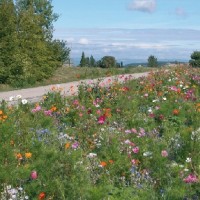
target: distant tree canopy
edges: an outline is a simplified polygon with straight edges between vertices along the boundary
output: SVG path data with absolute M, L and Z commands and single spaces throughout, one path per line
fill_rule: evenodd
M 158 67 L 158 62 L 156 57 L 152 55 L 151 54 L 148 58 L 148 62 L 147 66 L 150 67 Z
M 32 84 L 36 81 L 40 81 L 51 76 L 57 67 L 61 66 L 69 57 L 70 50 L 67 46 L 66 42 L 57 40 L 53 40 L 53 22 L 57 20 L 58 16 L 53 13 L 53 8 L 51 4 L 51 0 L 4 0 L 0 0 L 0 83 L 6 83 L 18 86 L 22 86 L 24 84 Z
M 200 51 L 194 51 L 191 55 L 191 60 L 189 62 L 192 67 L 200 67 Z
M 117 65 L 115 57 L 111 56 L 104 56 L 101 60 L 101 67 L 104 68 L 111 68 L 116 67 L 116 63 Z
M 79 66 L 82 67 L 92 67 L 109 68 L 118 68 L 123 67 L 123 62 L 117 63 L 115 57 L 111 56 L 105 56 L 99 60 L 97 62 L 92 55 L 90 57 L 86 57 L 84 52 L 82 52 L 82 53 Z
M 80 63 L 80 67 L 96 67 L 96 62 L 93 56 L 92 55 L 89 57 L 85 57 L 85 53 L 83 51 L 82 53 Z

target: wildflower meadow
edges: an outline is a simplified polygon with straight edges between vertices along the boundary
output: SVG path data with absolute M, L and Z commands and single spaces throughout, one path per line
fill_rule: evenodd
M 200 68 L 194 68 L 177 66 L 169 69 L 160 69 L 155 72 L 151 72 L 148 76 L 133 80 L 126 79 L 121 84 L 117 80 L 110 84 L 105 83 L 104 87 L 100 82 L 80 85 L 76 96 L 66 97 L 62 92 L 62 88 L 56 88 L 50 89 L 40 102 L 33 104 L 19 95 L 12 99 L 17 99 L 18 103 L 13 105 L 3 100 L 0 105 L 0 200 L 38 200 L 149 200 L 196 200 L 200 199 L 200 98 Z

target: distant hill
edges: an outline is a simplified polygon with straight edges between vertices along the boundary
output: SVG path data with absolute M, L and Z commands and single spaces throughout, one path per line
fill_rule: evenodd
M 160 67 L 166 65 L 181 64 L 185 64 L 188 62 L 184 62 L 172 61 L 158 61 L 158 66 Z M 136 67 L 140 66 L 147 67 L 147 64 L 149 63 L 145 62 L 137 63 L 139 62 L 135 63 L 131 63 L 124 66 L 125 67 Z

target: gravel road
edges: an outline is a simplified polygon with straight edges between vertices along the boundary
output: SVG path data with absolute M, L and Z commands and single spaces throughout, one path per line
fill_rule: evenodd
M 16 99 L 16 95 L 20 95 L 22 99 L 25 99 L 29 101 L 27 102 L 37 102 L 42 99 L 43 95 L 50 91 L 53 87 L 57 87 L 62 88 L 62 93 L 67 96 L 71 96 L 76 95 L 78 90 L 78 86 L 81 84 L 89 84 L 96 83 L 100 80 L 101 80 L 99 84 L 103 86 L 108 86 L 106 85 L 111 84 L 115 81 L 122 82 L 125 80 L 130 79 L 134 79 L 148 75 L 148 71 L 143 73 L 128 74 L 122 75 L 112 76 L 104 78 L 98 79 L 89 79 L 77 81 L 55 85 L 42 86 L 33 88 L 23 89 L 11 91 L 4 92 L 0 92 L 0 101 L 4 100 L 8 102 L 10 104 L 15 104 L 17 100 Z M 11 97 L 13 97 L 14 100 L 11 100 Z

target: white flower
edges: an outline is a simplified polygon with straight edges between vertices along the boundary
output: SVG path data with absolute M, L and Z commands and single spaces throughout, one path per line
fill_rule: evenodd
M 13 101 L 14 99 L 14 97 L 12 95 L 10 98 L 9 96 L 9 101 Z
M 163 100 L 166 101 L 168 99 L 165 97 L 163 97 Z
M 145 152 L 144 151 L 143 156 L 147 157 L 152 155 L 152 152 Z
M 16 95 L 16 99 L 21 99 L 23 97 L 20 95 Z
M 155 102 L 153 103 L 160 101 L 157 99 L 156 99 L 151 102 Z
M 190 170 L 186 168 L 183 170 L 186 171 L 186 172 Z
M 27 104 L 29 102 L 25 99 L 22 99 L 22 104 Z
M 95 153 L 90 153 L 86 156 L 89 158 L 93 158 L 97 156 L 97 154 Z
M 152 113 L 152 111 L 153 111 L 151 107 L 148 109 L 149 114 L 150 113 Z
M 191 158 L 188 157 L 186 160 L 187 163 L 190 163 L 191 162 Z
M 179 165 L 175 162 L 172 162 L 171 165 L 171 167 L 175 167 Z

